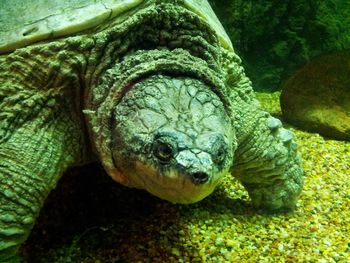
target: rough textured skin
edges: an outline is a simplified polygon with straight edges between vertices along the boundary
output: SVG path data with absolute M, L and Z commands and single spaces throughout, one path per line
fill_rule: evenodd
M 128 15 L 123 23 L 108 23 L 81 34 L 25 47 L 0 57 L 0 258 L 0 262 L 15 262 L 19 245 L 25 240 L 46 197 L 66 169 L 71 166 L 81 164 L 91 159 L 91 149 L 103 164 L 110 176 L 118 182 L 128 185 L 133 174 L 125 174 L 125 164 L 118 162 L 118 146 L 122 145 L 123 138 L 115 138 L 116 134 L 123 131 L 123 104 L 128 95 L 132 97 L 138 85 L 147 89 L 151 86 L 147 81 L 152 80 L 159 84 L 164 94 L 164 87 L 176 88 L 178 83 L 199 90 L 208 89 L 209 104 L 219 108 L 219 112 L 213 113 L 214 119 L 221 120 L 204 129 L 201 121 L 190 123 L 198 134 L 194 133 L 188 145 L 186 150 L 180 151 L 175 162 L 183 166 L 172 166 L 178 172 L 184 167 L 183 175 L 201 172 L 192 178 L 199 187 L 189 187 L 200 195 L 189 202 L 197 201 L 212 191 L 204 186 L 219 174 L 228 170 L 244 184 L 256 206 L 272 211 L 293 209 L 302 186 L 302 171 L 292 134 L 281 127 L 280 122 L 259 109 L 258 103 L 254 97 L 250 81 L 245 77 L 240 60 L 233 52 L 222 47 L 213 30 L 194 13 L 181 7 L 180 1 L 170 4 L 162 3 Z M 217 127 L 218 133 L 214 136 L 226 138 L 223 164 L 212 164 L 220 154 L 199 143 L 192 141 Z M 203 166 L 210 175 L 202 181 L 202 170 Z M 179 132 L 191 135 L 189 126 Z M 188 96 L 200 100 L 200 96 L 187 92 Z M 168 175 L 157 168 L 152 170 L 161 175 Z M 151 167 L 148 161 L 142 171 L 146 171 Z M 179 127 L 185 127 L 186 122 L 181 121 Z M 157 189 L 158 193 L 162 197 L 164 191 Z M 197 110 L 190 110 L 193 117 Z M 194 163 L 186 166 L 186 160 Z M 171 97 L 161 102 L 172 101 Z M 138 144 L 130 144 L 132 148 Z M 217 144 L 211 143 L 210 148 Z

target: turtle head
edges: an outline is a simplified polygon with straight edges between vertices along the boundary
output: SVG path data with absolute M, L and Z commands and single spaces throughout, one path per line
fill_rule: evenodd
M 115 165 L 123 176 L 123 183 L 130 186 L 141 188 L 163 199 L 176 203 L 191 203 L 201 200 L 212 192 L 230 167 L 232 163 L 234 148 L 234 135 L 230 120 L 219 97 L 204 83 L 195 79 L 157 75 L 145 79 L 133 85 L 124 96 L 116 108 L 114 114 L 113 146 L 113 159 Z

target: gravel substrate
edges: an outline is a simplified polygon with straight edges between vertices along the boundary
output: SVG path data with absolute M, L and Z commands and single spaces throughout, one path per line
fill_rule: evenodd
M 350 262 L 350 143 L 326 139 L 318 135 L 305 132 L 289 127 L 295 132 L 304 161 L 305 179 L 304 188 L 295 213 L 276 215 L 266 215 L 254 210 L 244 189 L 232 177 L 227 176 L 222 185 L 214 194 L 197 204 L 184 206 L 171 204 L 152 197 L 141 191 L 124 189 L 117 195 L 108 188 L 104 186 L 103 194 L 109 191 L 113 192 L 112 197 L 94 195 L 89 189 L 82 193 L 74 184 L 67 198 L 67 188 L 61 185 L 53 195 L 55 200 L 47 204 L 33 233 L 23 251 L 29 262 L 210 262 Z M 257 94 L 264 108 L 276 116 L 280 115 L 278 99 L 279 93 L 272 94 Z M 67 208 L 57 208 L 57 203 L 68 202 L 74 203 Z M 96 183 L 92 183 L 92 188 L 98 188 Z M 118 216 L 113 211 L 119 209 Z M 60 199 L 63 194 L 66 198 Z

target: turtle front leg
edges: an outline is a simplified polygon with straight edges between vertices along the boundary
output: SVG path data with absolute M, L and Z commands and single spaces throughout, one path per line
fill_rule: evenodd
M 283 128 L 281 122 L 266 112 L 262 111 L 255 105 L 247 105 L 242 101 L 236 112 L 238 148 L 235 154 L 232 170 L 232 174 L 240 180 L 249 193 L 254 206 L 270 211 L 286 211 L 293 210 L 303 185 L 303 171 L 301 165 L 301 159 L 297 152 L 297 146 L 293 139 L 293 133 Z
M 21 244 L 25 241 L 33 226 L 44 201 L 48 194 L 55 186 L 61 174 L 70 166 L 78 163 L 81 159 L 81 152 L 82 148 L 80 140 L 81 136 L 77 123 L 67 114 L 67 110 L 63 109 L 59 111 L 51 111 L 47 105 L 43 105 L 40 115 L 27 116 L 27 120 L 19 125 L 16 130 L 5 130 L 10 127 L 6 125 L 6 119 L 0 122 L 0 132 L 3 136 L 0 139 L 0 262 L 19 262 L 18 249 Z M 18 122 L 24 121 L 19 117 L 13 121 Z M 5 114 L 7 109 L 3 109 Z

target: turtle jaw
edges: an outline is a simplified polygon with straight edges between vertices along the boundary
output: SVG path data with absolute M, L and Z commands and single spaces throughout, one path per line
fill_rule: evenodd
M 224 158 L 217 159 L 217 151 L 207 152 L 199 148 L 195 148 L 188 142 L 181 141 L 185 135 L 174 131 L 170 136 L 168 130 L 166 135 L 162 135 L 163 142 L 167 140 L 163 137 L 169 138 L 169 136 L 178 143 L 180 149 L 173 150 L 171 153 L 163 147 L 163 144 L 159 144 L 159 136 L 157 133 L 151 146 L 146 147 L 145 154 L 141 151 L 138 153 L 131 153 L 127 155 L 119 151 L 114 152 L 114 158 L 118 161 L 120 173 L 110 173 L 110 176 L 115 180 L 127 186 L 143 189 L 160 198 L 175 203 L 188 204 L 197 202 L 211 194 L 232 165 L 232 159 L 230 154 L 231 148 L 225 148 L 223 141 L 211 140 L 210 147 L 215 149 L 215 144 L 219 144 L 221 148 L 225 150 L 223 154 Z M 162 156 L 158 151 L 160 146 L 164 152 Z M 219 137 L 218 134 L 211 134 L 210 137 Z M 185 149 L 180 150 L 185 143 Z M 166 160 L 166 153 L 170 154 Z M 203 139 L 208 138 L 205 134 Z
M 132 161 L 124 159 L 122 161 L 126 164 L 117 169 L 107 170 L 112 179 L 126 186 L 145 190 L 155 196 L 172 203 L 185 204 L 189 204 L 197 202 L 203 199 L 212 193 L 220 182 L 224 175 L 228 173 L 228 169 L 231 164 L 227 165 L 226 169 L 222 170 L 212 164 L 205 169 L 204 167 L 186 167 L 176 161 L 171 165 L 164 165 L 159 163 L 149 162 L 149 160 L 143 160 L 143 158 L 138 158 L 140 159 Z M 179 154 L 177 160 L 182 159 L 181 154 Z
M 191 172 L 187 172 L 179 167 L 172 167 L 166 170 L 154 165 L 151 165 L 138 161 L 135 166 L 135 171 L 132 177 L 133 182 L 137 184 L 139 188 L 145 189 L 150 193 L 160 198 L 173 203 L 186 204 L 196 203 L 211 194 L 219 183 L 225 172 L 222 172 L 214 174 L 210 174 L 210 179 L 205 182 L 199 183 L 193 181 Z

